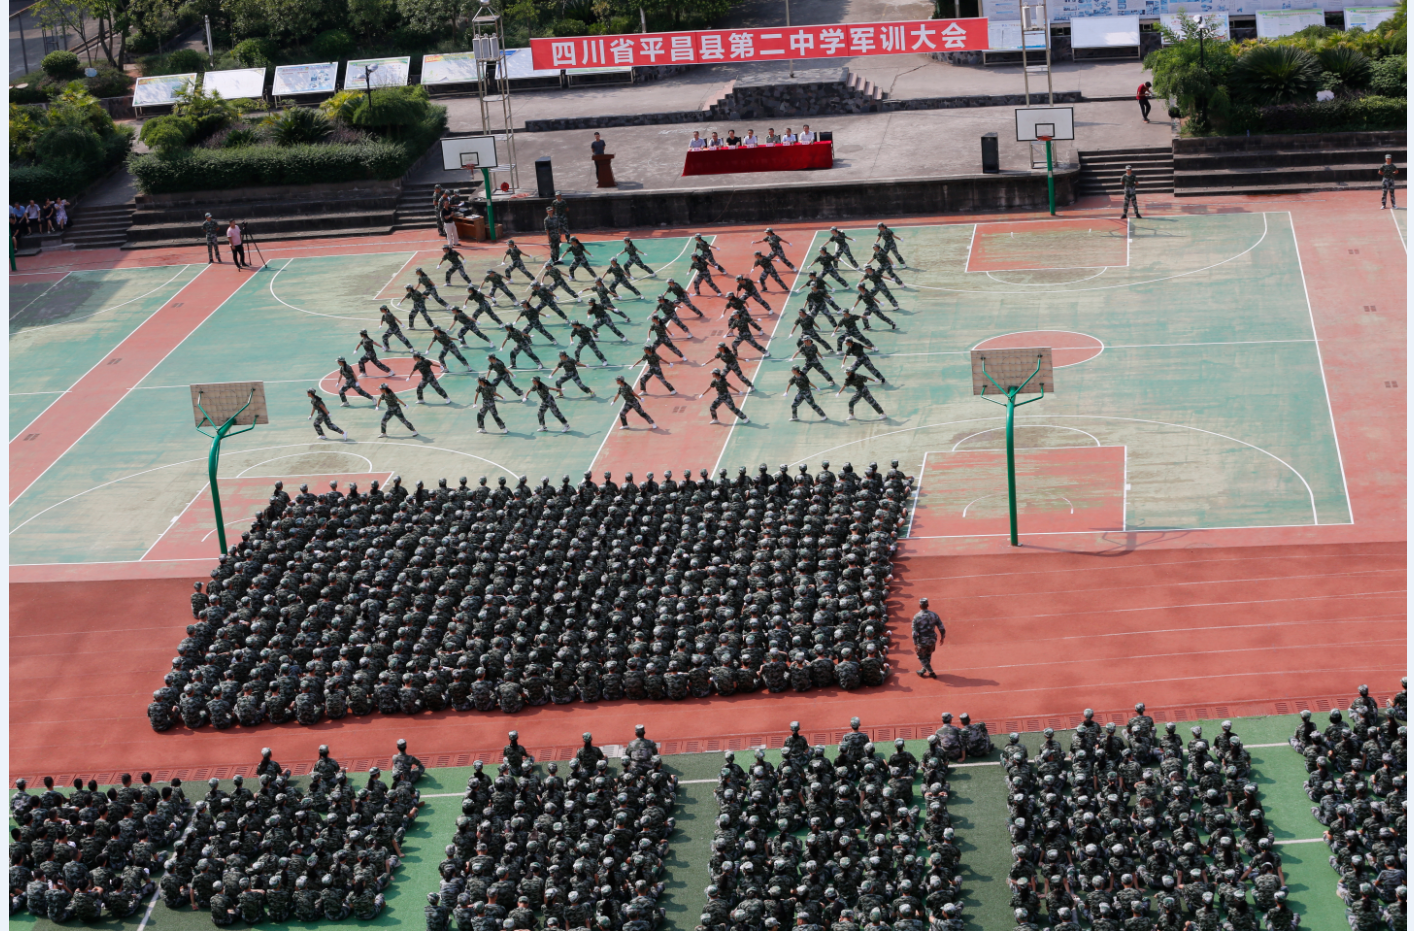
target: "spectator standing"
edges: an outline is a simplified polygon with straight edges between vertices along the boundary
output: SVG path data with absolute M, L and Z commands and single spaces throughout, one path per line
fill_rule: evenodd
M 61 231 L 65 230 L 69 222 L 67 211 L 69 204 L 67 200 L 61 197 L 55 203 L 57 229 Z
M 1382 184 L 1381 209 L 1385 209 L 1387 195 L 1390 207 L 1396 209 L 1394 179 L 1398 172 L 1398 168 L 1394 164 L 1392 155 L 1386 154 L 1384 163 L 1378 170 Z
M 41 209 L 41 230 L 44 232 L 55 232 L 55 209 L 53 199 L 47 199 Z
M 222 263 L 219 248 L 219 237 L 221 230 L 218 222 L 213 219 L 211 214 L 207 211 L 201 229 L 205 236 L 208 253 L 208 264 L 214 263 Z
M 450 198 L 444 197 L 439 208 L 440 218 L 449 247 L 455 247 L 459 245 L 459 241 L 456 224 L 456 213 L 452 205 Z M 489 203 L 492 193 L 488 190 L 486 194 Z
M 921 664 L 917 673 L 920 677 L 938 678 L 931 666 L 931 657 L 936 648 L 945 638 L 945 628 L 938 614 L 929 610 L 929 600 L 922 597 L 919 601 L 919 610 L 912 619 L 911 631 L 916 654 Z
M 242 238 L 242 232 L 237 220 L 231 219 L 225 233 L 234 263 L 238 270 L 244 267 L 249 267 L 245 260 L 245 253 Z
M 1144 82 L 1137 88 L 1136 98 L 1139 104 L 1142 117 L 1144 122 L 1148 123 L 1151 109 L 1150 100 L 1152 96 L 1152 82 Z
M 594 140 L 591 144 L 591 151 L 593 155 L 604 155 L 606 150 L 606 143 L 602 138 L 600 133 L 594 132 Z

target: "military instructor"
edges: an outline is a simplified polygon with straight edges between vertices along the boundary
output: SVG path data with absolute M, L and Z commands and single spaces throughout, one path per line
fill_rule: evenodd
M 938 614 L 928 609 L 929 602 L 927 598 L 920 598 L 919 603 L 920 610 L 912 617 L 912 638 L 916 654 L 921 664 L 917 673 L 920 677 L 926 676 L 936 679 L 936 674 L 931 666 L 931 658 L 935 649 L 945 638 L 946 632 L 942 621 Z

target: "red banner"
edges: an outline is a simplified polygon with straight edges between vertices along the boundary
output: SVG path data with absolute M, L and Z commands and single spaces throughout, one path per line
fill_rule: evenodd
M 534 69 L 574 69 L 673 64 L 693 64 L 886 55 L 948 51 L 983 50 L 989 48 L 986 18 L 698 31 L 567 38 L 530 39 Z

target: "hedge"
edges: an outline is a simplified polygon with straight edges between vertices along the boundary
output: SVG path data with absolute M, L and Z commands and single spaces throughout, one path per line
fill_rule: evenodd
M 446 126 L 445 108 L 436 108 L 432 118 L 412 130 L 403 142 L 378 141 L 350 144 L 299 145 L 286 147 L 262 145 L 224 149 L 191 149 L 166 157 L 153 153 L 131 156 L 128 167 L 143 194 L 156 194 L 259 186 L 304 185 L 370 180 L 392 180 L 402 176 L 440 137 Z
M 1404 129 L 1407 124 L 1407 99 L 1366 96 L 1357 99 L 1287 104 L 1264 107 L 1234 107 L 1228 125 L 1228 134 L 1259 133 L 1271 134 L 1341 132 Z
M 64 197 L 72 199 L 122 161 L 129 154 L 133 133 L 128 127 L 120 127 L 114 135 L 101 138 L 104 149 L 101 161 L 85 164 L 75 159 L 55 160 L 40 164 L 26 165 L 12 164 L 9 170 L 10 200 L 26 203 L 31 199 L 41 203 L 48 198 Z

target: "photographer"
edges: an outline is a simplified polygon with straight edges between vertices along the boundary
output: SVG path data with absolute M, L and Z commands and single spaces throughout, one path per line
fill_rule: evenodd
M 249 266 L 245 259 L 245 251 L 243 243 L 243 229 L 236 220 L 232 219 L 229 223 L 225 234 L 228 241 L 233 261 L 238 270 Z

